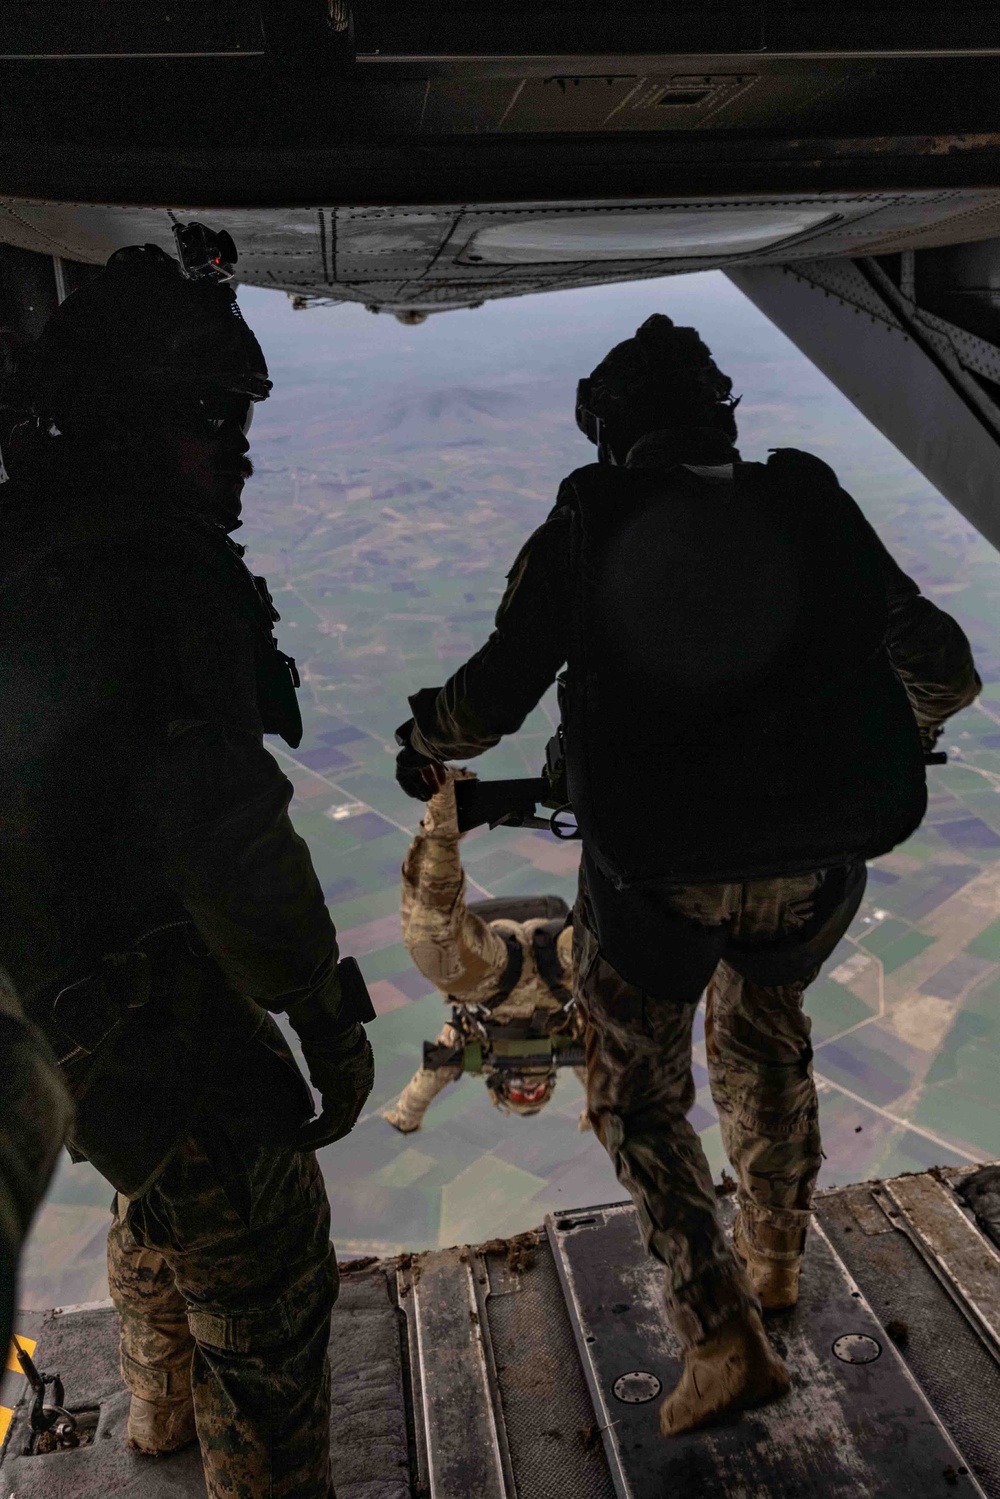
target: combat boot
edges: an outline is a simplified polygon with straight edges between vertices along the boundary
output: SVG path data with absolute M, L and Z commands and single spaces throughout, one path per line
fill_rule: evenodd
M 786 1366 L 769 1343 L 759 1316 L 752 1308 L 747 1310 L 726 1323 L 703 1342 L 686 1350 L 684 1354 L 684 1371 L 677 1385 L 660 1408 L 661 1433 L 667 1438 L 696 1428 L 727 1414 L 768 1403 L 786 1394 L 791 1386 Z
M 178 1450 L 196 1439 L 194 1408 L 190 1391 L 182 1395 L 162 1399 L 152 1400 L 132 1394 L 128 1422 L 128 1437 L 130 1449 L 143 1456 L 159 1456 Z
M 421 1119 L 419 1115 L 414 1121 L 406 1109 L 398 1106 L 382 1112 L 381 1117 L 400 1133 L 405 1134 L 418 1131 L 421 1127 Z
M 738 1210 L 734 1224 L 732 1242 L 734 1253 L 745 1269 L 765 1313 L 790 1309 L 797 1303 L 802 1254 L 803 1233 L 801 1229 L 783 1229 L 761 1224 L 756 1227 L 756 1236 L 761 1242 L 759 1247 L 749 1244 L 742 1214 Z

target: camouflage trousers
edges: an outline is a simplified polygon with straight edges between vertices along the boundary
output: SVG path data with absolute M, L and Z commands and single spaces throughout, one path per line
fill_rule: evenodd
M 749 1248 L 764 1258 L 795 1259 L 802 1249 L 821 1152 L 809 1020 L 803 1009 L 804 991 L 854 916 L 864 884 L 864 866 L 847 881 L 820 874 L 742 884 L 677 887 L 664 891 L 663 990 L 655 997 L 628 982 L 600 953 L 584 875 L 574 918 L 579 1005 L 585 1022 L 588 1108 L 593 1128 L 614 1162 L 618 1178 L 633 1198 L 647 1249 L 666 1266 L 665 1299 L 669 1318 L 684 1347 L 694 1345 L 758 1300 L 720 1226 L 711 1174 L 700 1140 L 687 1117 L 696 1097 L 692 1069 L 692 1032 L 698 993 L 669 999 L 672 950 L 689 939 L 696 948 L 714 931 L 722 956 L 707 973 L 706 1050 L 711 1091 L 719 1116 L 725 1150 L 736 1176 L 739 1208 Z M 726 937 L 731 935 L 752 951 L 782 958 L 800 946 L 810 969 L 787 982 L 764 984 L 740 971 Z M 678 967 L 683 969 L 691 954 L 678 951 Z
M 315 1155 L 230 1134 L 218 1125 L 184 1141 L 153 1186 L 133 1202 L 122 1198 L 109 1235 L 109 1281 L 121 1322 L 121 1361 L 123 1380 L 132 1393 L 155 1402 L 191 1392 L 209 1499 L 335 1499 L 330 1470 L 330 1378 L 327 1354 L 331 1312 L 338 1286 L 336 1259 L 329 1237 L 329 1204 Z M 200 1141 L 211 1139 L 210 1158 Z
M 462 1077 L 462 1066 L 431 1068 L 422 1067 L 418 1069 L 404 1089 L 395 1105 L 382 1113 L 385 1118 L 404 1134 L 421 1129 L 424 1115 L 433 1099 L 451 1083 Z M 436 1038 L 435 1045 L 445 1045 L 451 1048 L 461 1044 L 461 1035 L 450 1023 L 446 1023 Z

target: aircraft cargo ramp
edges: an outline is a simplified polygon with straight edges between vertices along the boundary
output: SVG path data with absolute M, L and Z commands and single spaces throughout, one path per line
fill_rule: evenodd
M 658 1434 L 658 1405 L 680 1373 L 679 1351 L 660 1314 L 659 1269 L 644 1257 L 632 1206 L 617 1204 L 560 1214 L 534 1233 L 482 1245 L 347 1265 L 332 1327 L 334 1469 L 339 1499 L 684 1499 L 713 1494 L 733 1499 L 925 1499 L 976 1494 L 1000 1498 L 1000 1252 L 1000 1167 L 937 1171 L 826 1191 L 817 1200 L 798 1309 L 769 1320 L 770 1335 L 790 1366 L 794 1388 L 784 1402 L 667 1443 Z M 118 1374 L 115 1313 L 102 1306 L 52 1311 L 43 1326 L 34 1358 L 41 1369 L 62 1376 L 67 1408 L 92 1412 L 82 1446 L 32 1455 L 26 1397 L 14 1412 L 0 1474 L 3 1494 L 29 1499 L 117 1495 L 159 1499 L 204 1495 L 195 1448 L 156 1462 L 128 1454 L 122 1437 L 128 1402 Z

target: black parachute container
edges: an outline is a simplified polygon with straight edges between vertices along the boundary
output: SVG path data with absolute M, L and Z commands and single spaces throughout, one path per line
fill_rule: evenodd
M 733 483 L 711 483 L 680 467 L 662 470 L 588 466 L 569 478 L 560 498 L 574 504 L 577 594 L 573 653 L 568 674 L 566 738 L 569 791 L 590 859 L 617 888 L 644 881 L 711 882 L 788 874 L 884 853 L 912 833 L 926 809 L 925 771 L 915 718 L 886 650 L 885 552 L 859 510 L 822 461 L 784 449 L 765 465 L 736 463 Z

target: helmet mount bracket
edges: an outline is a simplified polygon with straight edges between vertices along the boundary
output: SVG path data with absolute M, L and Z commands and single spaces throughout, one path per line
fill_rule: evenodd
M 193 221 L 185 225 L 174 222 L 173 234 L 182 273 L 187 279 L 226 282 L 233 278 L 238 255 L 234 241 L 226 230 L 213 230 L 199 222 Z

